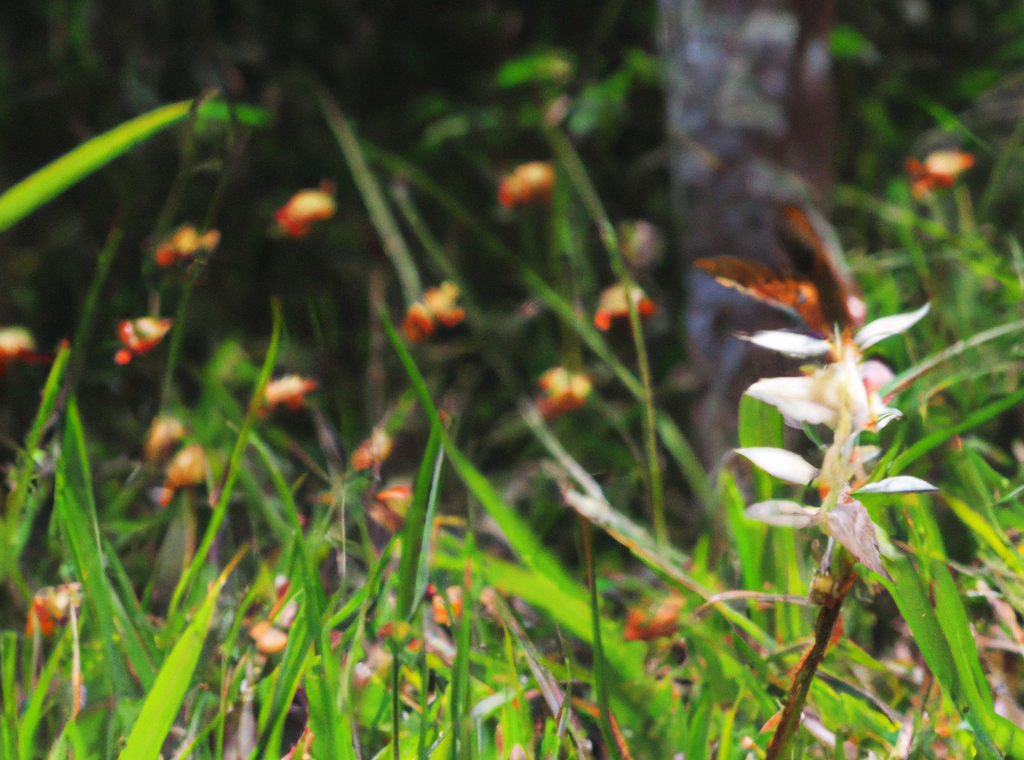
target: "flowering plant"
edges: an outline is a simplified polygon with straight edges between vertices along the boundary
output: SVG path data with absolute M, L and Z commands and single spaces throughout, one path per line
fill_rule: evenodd
M 864 359 L 863 352 L 880 341 L 908 329 L 928 312 L 928 304 L 914 312 L 877 319 L 854 334 L 836 334 L 830 341 L 784 331 L 762 331 L 748 338 L 754 344 L 800 358 L 828 357 L 829 362 L 801 377 L 768 378 L 755 382 L 745 394 L 777 407 L 789 425 L 822 424 L 833 430 L 833 438 L 819 469 L 789 450 L 769 447 L 744 447 L 735 451 L 769 474 L 783 481 L 806 486 L 816 481 L 822 504 L 813 508 L 791 500 L 768 500 L 753 504 L 745 510 L 748 517 L 776 526 L 805 527 L 816 525 L 847 550 L 865 567 L 888 578 L 881 559 L 875 525 L 856 495 L 863 493 L 900 493 L 938 490 L 919 477 L 897 476 L 869 483 L 864 464 L 877 456 L 877 448 L 858 445 L 860 433 L 879 430 L 902 412 L 885 404 L 889 399 L 880 397 L 879 390 L 894 374 L 881 362 Z M 823 566 L 827 570 L 828 551 Z

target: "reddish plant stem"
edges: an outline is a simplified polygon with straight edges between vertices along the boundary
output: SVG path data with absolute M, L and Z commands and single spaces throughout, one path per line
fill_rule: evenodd
M 837 590 L 824 601 L 816 622 L 814 643 L 798 667 L 778 724 L 766 752 L 765 760 L 778 760 L 785 757 L 793 737 L 796 733 L 811 684 L 828 648 L 835 625 L 840 615 L 842 603 L 857 577 L 856 572 L 851 572 L 840 583 Z

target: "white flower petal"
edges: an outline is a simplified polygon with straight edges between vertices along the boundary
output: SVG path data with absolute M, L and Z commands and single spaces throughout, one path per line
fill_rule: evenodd
M 769 447 L 747 447 L 735 449 L 736 453 L 744 457 L 769 474 L 783 481 L 800 485 L 807 485 L 818 475 L 819 470 L 798 455 L 785 449 Z
M 796 502 L 785 500 L 770 500 L 756 503 L 746 509 L 745 514 L 747 518 L 775 526 L 799 528 L 807 527 L 819 521 L 822 514 L 819 509 L 806 507 Z
M 872 493 L 879 494 L 926 492 L 939 490 L 937 487 L 919 478 L 911 476 L 895 476 L 865 485 L 855 492 L 859 494 Z
M 914 312 L 884 317 L 873 321 L 858 331 L 854 337 L 854 342 L 863 350 L 882 340 L 905 331 L 927 314 L 931 305 L 927 303 Z
M 837 420 L 837 412 L 834 407 L 821 403 L 819 390 L 820 380 L 813 376 L 797 377 L 769 378 L 756 382 L 747 389 L 746 394 L 776 407 L 782 414 L 789 425 L 799 427 L 801 423 L 835 425 Z
M 826 355 L 830 350 L 830 346 L 827 341 L 788 331 L 774 330 L 758 332 L 750 336 L 737 336 L 742 339 L 761 347 L 779 352 L 796 358 L 806 358 Z

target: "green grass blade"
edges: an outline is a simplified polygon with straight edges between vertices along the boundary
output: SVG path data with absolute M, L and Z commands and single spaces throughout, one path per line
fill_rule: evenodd
M 163 106 L 137 117 L 87 141 L 29 176 L 0 195 L 0 232 L 8 229 L 33 211 L 86 177 L 127 152 L 137 144 L 187 118 L 195 101 L 189 100 Z M 201 104 L 197 116 L 221 120 L 230 119 L 229 109 L 224 103 L 215 101 Z M 267 115 L 259 109 L 247 108 L 238 112 L 238 119 L 254 123 L 262 123 Z
M 901 472 L 908 466 L 929 451 L 953 437 L 973 428 L 1006 411 L 1024 400 L 1024 387 L 1008 396 L 988 404 L 973 412 L 961 422 L 951 427 L 940 430 L 925 437 L 913 444 L 896 458 L 888 474 L 892 476 Z
M 443 450 L 441 444 L 441 427 L 432 424 L 431 431 L 418 473 L 410 506 L 407 512 L 401 536 L 402 549 L 397 580 L 398 591 L 396 612 L 399 619 L 411 621 L 423 594 L 418 592 L 421 561 L 424 547 L 424 535 L 429 536 L 428 514 L 436 503 Z
M 0 697 L 2 697 L 2 712 L 0 712 L 0 756 L 14 759 L 17 733 L 17 708 L 18 702 L 16 676 L 17 668 L 17 635 L 12 631 L 2 631 L 0 635 Z
M 68 398 L 62 454 L 57 463 L 55 492 L 55 507 L 58 519 L 71 552 L 71 557 L 96 628 L 99 632 L 114 695 L 119 698 L 127 698 L 137 691 L 117 643 L 122 640 L 115 625 L 116 614 L 111 585 L 107 582 L 89 471 L 84 437 L 75 397 Z M 137 663 L 131 663 L 148 673 L 151 667 L 147 659 L 143 658 Z M 121 617 L 121 622 L 126 628 L 131 624 Z
M 36 733 L 43 714 L 43 708 L 50 693 L 49 688 L 70 646 L 72 637 L 70 630 L 66 630 L 59 640 L 51 653 L 27 702 L 18 725 L 18 760 L 29 760 L 33 757 L 36 741 Z
M 20 526 L 26 498 L 36 467 L 36 463 L 33 454 L 40 444 L 56 405 L 61 387 L 61 381 L 70 356 L 70 347 L 62 346 L 55 359 L 43 389 L 41 403 L 25 441 L 25 446 L 19 457 L 15 478 L 15 487 L 8 496 L 3 517 L 0 521 L 0 546 L 5 547 L 0 553 L 0 581 L 15 565 L 23 550 L 30 531 Z
M 244 554 L 244 549 L 227 566 L 207 593 L 202 604 L 164 661 L 153 687 L 149 692 L 127 740 L 125 747 L 119 756 L 119 760 L 156 760 L 184 700 L 200 657 L 220 592 L 233 569 Z
M 201 568 L 225 517 L 252 428 L 263 402 L 264 390 L 271 376 L 279 349 L 283 323 L 280 303 L 275 298 L 272 302 L 273 323 L 272 334 L 266 356 L 237 439 L 229 460 L 227 471 L 218 499 L 200 545 L 189 567 L 180 580 L 173 594 L 169 608 L 168 620 L 172 620 L 183 595 L 191 586 Z

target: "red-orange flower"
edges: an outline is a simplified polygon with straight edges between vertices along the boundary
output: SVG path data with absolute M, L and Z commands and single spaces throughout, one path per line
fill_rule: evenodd
M 501 205 L 507 208 L 527 205 L 536 200 L 549 201 L 554 180 L 554 170 L 550 162 L 534 161 L 517 166 L 511 175 L 505 176 L 499 185 L 498 194 L 498 200 Z
M 403 330 L 410 342 L 421 342 L 431 335 L 435 328 L 435 320 L 447 327 L 453 327 L 462 322 L 465 316 L 465 311 L 455 303 L 461 291 L 454 282 L 444 281 L 438 287 L 429 289 L 424 293 L 422 301 L 410 305 L 402 324 Z
M 48 361 L 52 360 L 52 355 L 36 353 L 36 344 L 34 338 L 28 330 L 22 327 L 0 328 L 0 378 L 4 375 L 9 364 L 17 361 L 25 362 Z
M 305 237 L 309 232 L 313 222 L 329 219 L 335 214 L 334 185 L 331 181 L 324 179 L 318 189 L 306 189 L 297 193 L 282 207 L 275 212 L 275 218 L 281 231 L 291 237 Z
M 306 401 L 306 395 L 317 388 L 317 381 L 294 374 L 289 374 L 269 382 L 265 388 L 263 413 L 267 413 L 278 405 L 283 405 L 290 411 L 294 412 L 304 408 Z
M 609 329 L 613 318 L 622 317 L 628 317 L 629 307 L 624 286 L 620 283 L 603 290 L 600 295 L 598 307 L 593 320 L 596 327 L 601 330 L 605 331 Z M 657 308 L 654 302 L 647 298 L 642 289 L 634 284 L 632 291 L 632 299 L 636 305 L 640 316 L 645 317 L 655 312 Z
M 160 243 L 155 252 L 156 263 L 162 267 L 168 267 L 180 261 L 193 257 L 200 251 L 211 252 L 216 248 L 220 241 L 220 231 L 213 229 L 199 235 L 195 226 L 188 225 L 181 228 L 170 237 Z
M 408 485 L 396 485 L 375 493 L 376 504 L 371 505 L 368 515 L 375 522 L 393 533 L 397 532 L 404 526 L 405 516 L 412 499 L 412 487 Z
M 664 601 L 652 615 L 643 610 L 633 609 L 629 610 L 624 631 L 624 639 L 628 641 L 650 641 L 659 638 L 671 636 L 677 630 L 679 613 L 682 607 L 682 600 L 676 596 Z
M 120 365 L 128 364 L 133 358 L 145 354 L 157 345 L 171 328 L 173 320 L 168 318 L 163 319 L 151 317 L 144 317 L 133 320 L 123 320 L 120 324 L 118 330 L 119 337 L 126 347 L 115 353 L 115 362 Z
M 379 466 L 390 454 L 393 448 L 393 442 L 390 436 L 382 429 L 375 429 L 369 438 L 360 445 L 353 454 L 351 461 L 353 469 L 357 471 Z
M 948 188 L 953 185 L 958 175 L 975 165 L 975 159 L 972 154 L 958 150 L 941 150 L 930 153 L 923 162 L 913 158 L 907 158 L 905 166 L 911 178 L 911 189 L 913 197 L 918 200 L 926 196 L 934 189 Z
M 424 304 L 417 302 L 410 306 L 402 323 L 402 328 L 410 342 L 421 342 L 427 339 L 434 331 L 435 325 L 432 315 Z
M 193 444 L 186 447 L 177 453 L 168 466 L 165 481 L 160 491 L 159 502 L 160 506 L 168 506 L 175 491 L 179 488 L 202 484 L 206 479 L 207 462 L 204 449 L 199 444 Z
M 592 389 L 592 384 L 587 374 L 571 372 L 564 367 L 558 366 L 546 371 L 538 381 L 538 385 L 544 392 L 544 396 L 536 401 L 536 407 L 544 419 L 551 419 L 582 406 Z
M 71 606 L 79 607 L 81 603 L 81 585 L 77 583 L 70 583 L 52 587 L 46 587 L 39 589 L 34 596 L 28 615 L 25 631 L 27 635 L 32 635 L 38 629 L 41 634 L 45 636 L 51 635 L 57 623 L 63 624 L 69 616 Z

